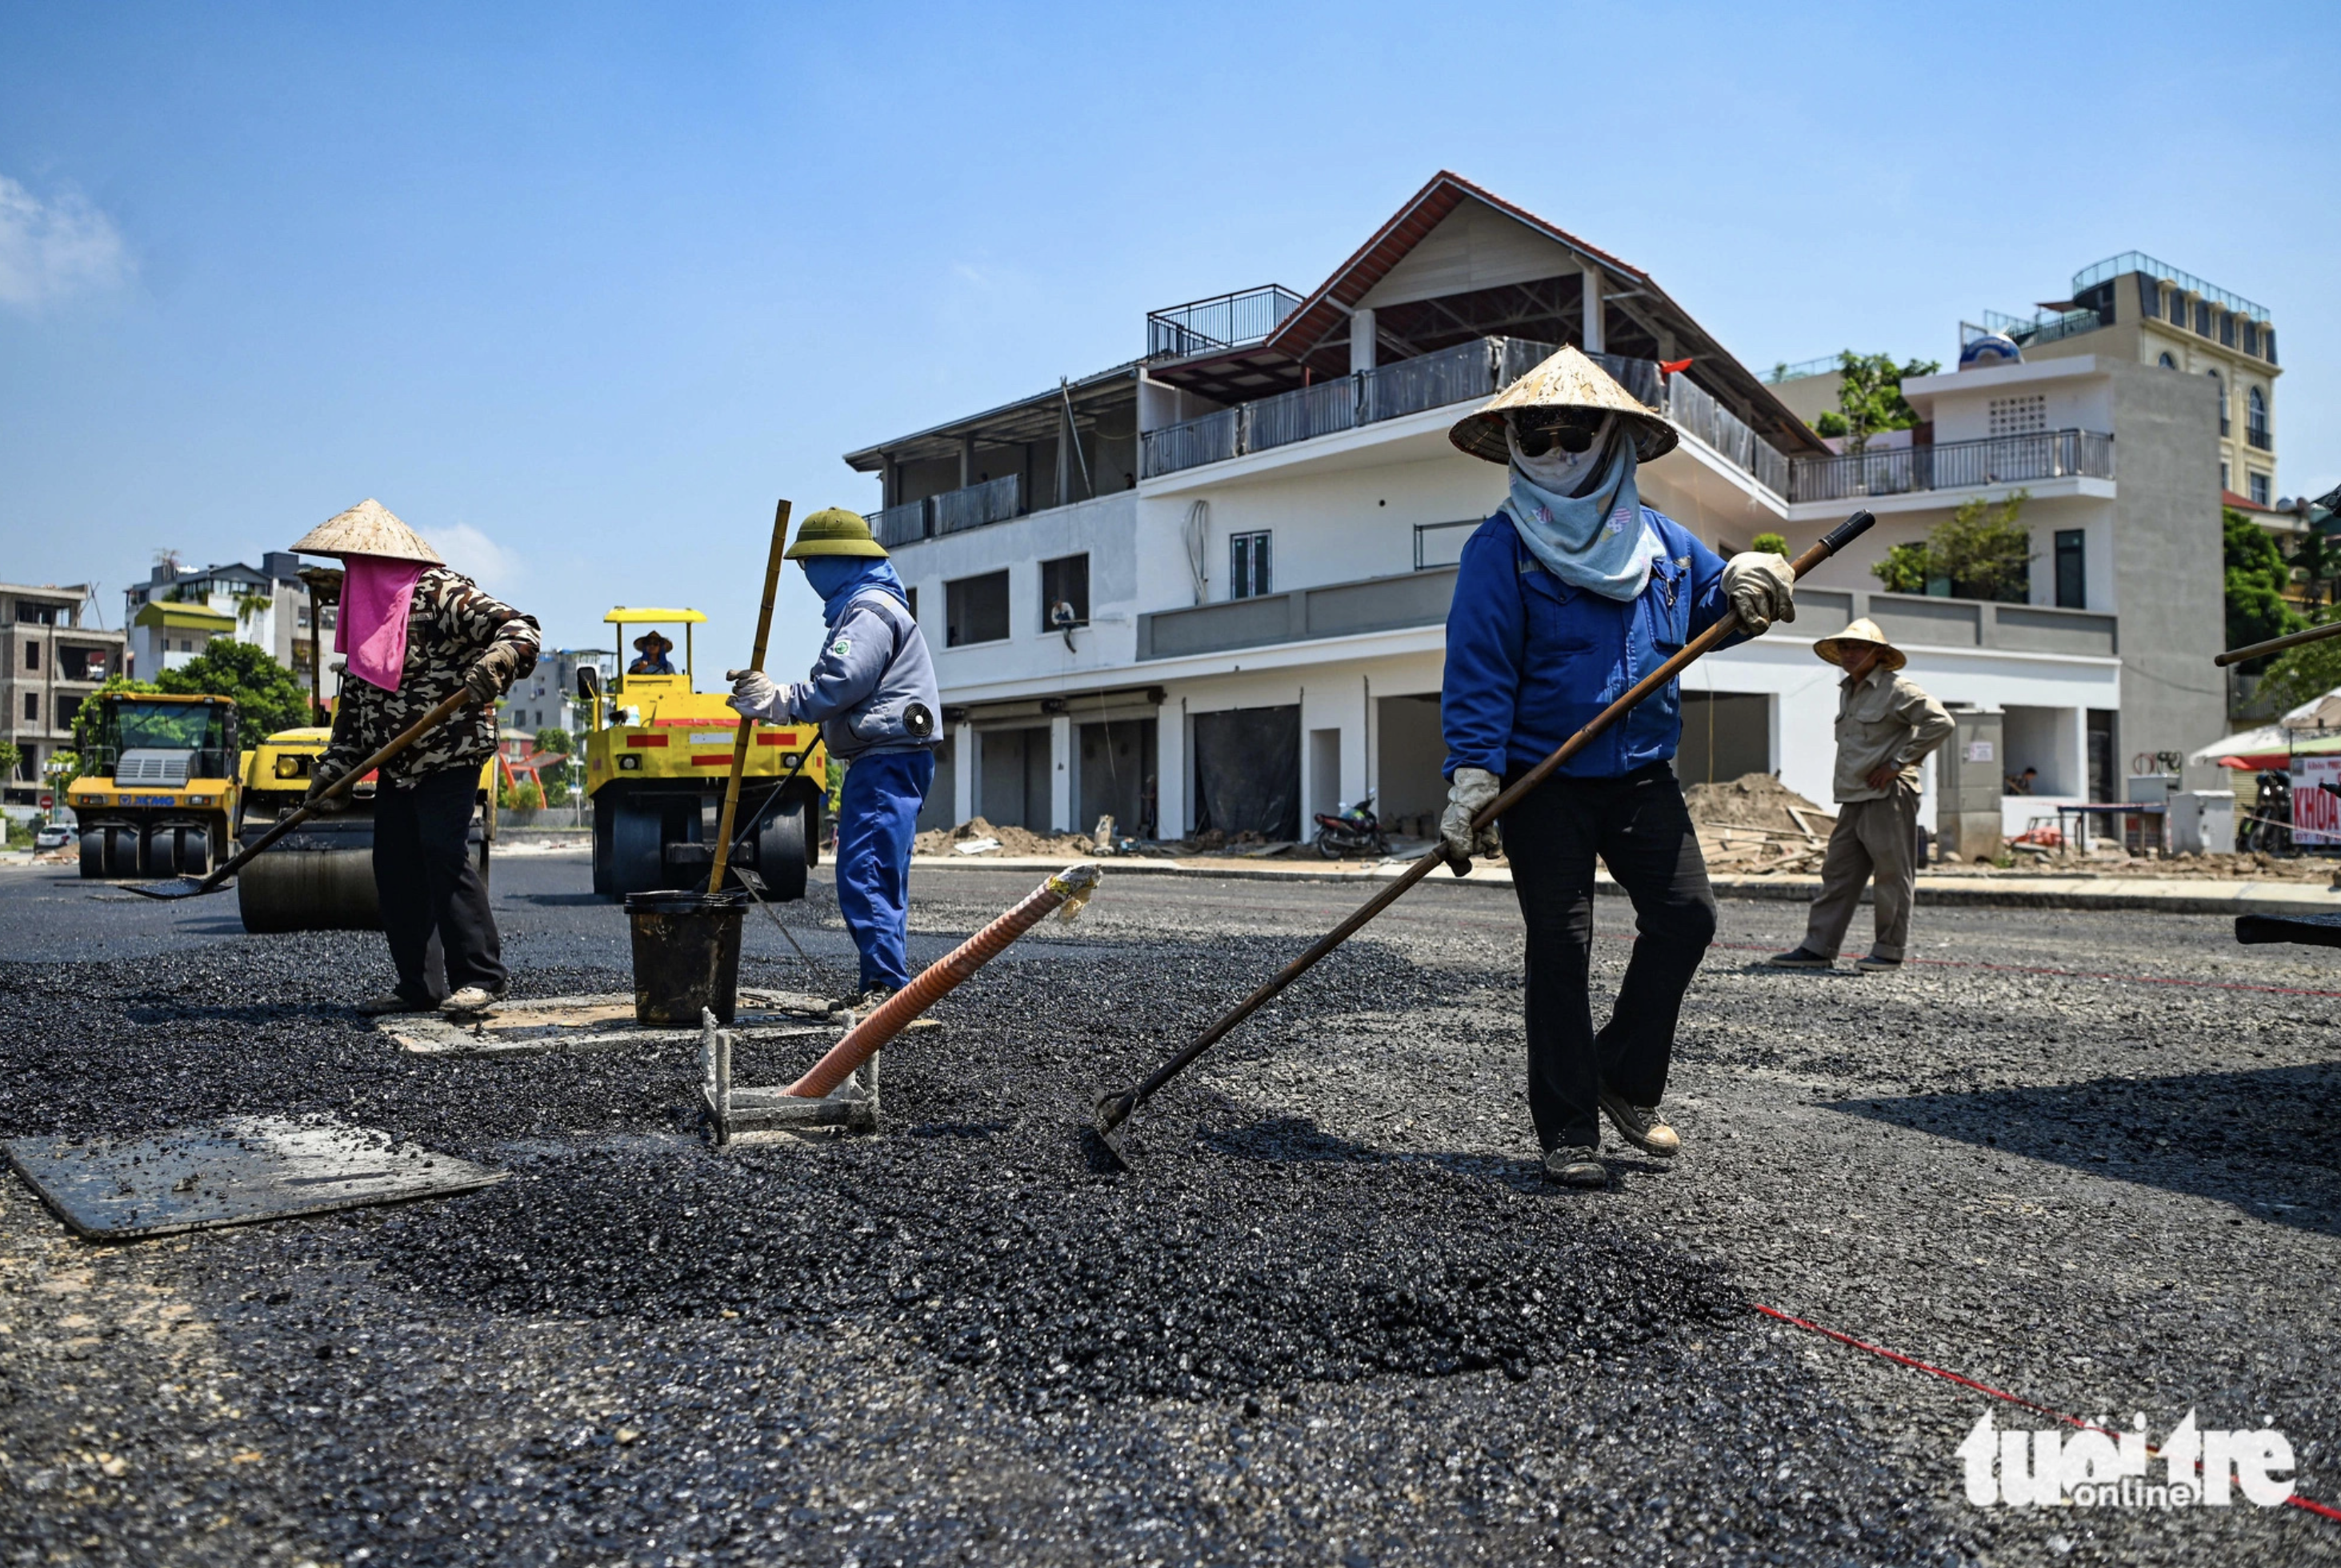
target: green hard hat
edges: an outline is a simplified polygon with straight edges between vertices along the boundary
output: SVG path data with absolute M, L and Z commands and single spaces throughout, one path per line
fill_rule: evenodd
M 829 508 L 811 513 L 801 526 L 794 542 L 785 551 L 786 559 L 798 560 L 816 556 L 885 558 L 888 552 L 874 538 L 863 516 L 842 508 Z

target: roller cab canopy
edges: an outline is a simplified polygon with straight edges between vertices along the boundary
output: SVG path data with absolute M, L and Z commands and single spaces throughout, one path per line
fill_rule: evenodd
M 692 629 L 706 622 L 707 616 L 692 608 L 620 607 L 612 609 L 603 620 L 620 628 L 616 694 L 641 701 L 672 696 L 690 697 L 695 690 L 692 682 Z M 661 625 L 682 626 L 681 672 L 674 675 L 647 675 L 624 673 L 640 652 L 627 647 L 623 628 L 637 625 L 654 630 Z

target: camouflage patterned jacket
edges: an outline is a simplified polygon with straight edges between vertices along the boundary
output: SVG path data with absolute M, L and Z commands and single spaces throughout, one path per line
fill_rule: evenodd
M 315 768 L 316 779 L 329 784 L 460 689 L 465 674 L 493 645 L 505 644 L 518 659 L 512 680 L 533 670 L 542 640 L 537 621 L 485 593 L 471 580 L 445 567 L 426 569 L 413 590 L 404 665 L 399 689 L 394 693 L 343 673 L 332 738 Z M 493 754 L 498 740 L 494 708 L 474 703 L 384 766 L 383 782 L 411 787 L 425 776 L 458 765 L 480 766 Z

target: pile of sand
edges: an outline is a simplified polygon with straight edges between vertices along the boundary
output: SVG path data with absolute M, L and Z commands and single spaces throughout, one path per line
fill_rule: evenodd
M 938 856 L 954 854 L 958 844 L 981 839 L 997 839 L 999 849 L 985 852 L 1014 856 L 1041 855 L 1081 855 L 1094 852 L 1091 838 L 1082 834 L 1045 835 L 1017 826 L 994 826 L 979 815 L 951 829 L 932 829 L 914 836 L 913 849 L 915 856 Z
M 1800 835 L 1808 829 L 1789 813 L 1792 806 L 1806 815 L 1810 830 L 1825 836 L 1835 810 L 1818 804 L 1782 785 L 1774 774 L 1750 773 L 1727 782 L 1690 784 L 1684 791 L 1692 819 L 1701 826 L 1760 828 Z

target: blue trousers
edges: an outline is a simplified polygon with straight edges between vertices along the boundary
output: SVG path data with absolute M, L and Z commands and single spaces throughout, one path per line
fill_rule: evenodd
M 860 990 L 902 987 L 911 978 L 906 955 L 907 880 L 915 822 L 936 767 L 931 748 L 912 751 L 872 753 L 854 759 L 848 767 L 841 791 L 837 829 L 836 886 L 840 909 L 860 955 Z

